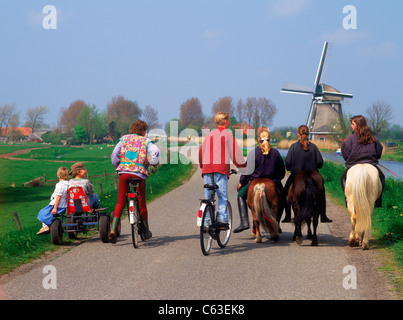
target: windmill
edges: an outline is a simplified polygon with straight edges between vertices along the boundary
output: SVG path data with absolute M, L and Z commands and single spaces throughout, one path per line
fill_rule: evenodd
M 325 84 L 321 84 L 320 81 L 328 47 L 328 42 L 325 41 L 315 80 L 313 90 L 302 90 L 294 88 L 284 88 L 280 91 L 282 92 L 306 95 L 312 95 L 312 100 L 306 122 L 313 140 L 316 135 L 324 136 L 328 134 L 333 134 L 331 125 L 338 121 L 342 113 L 341 101 L 345 98 L 353 98 L 353 94 L 342 93 L 330 86 Z

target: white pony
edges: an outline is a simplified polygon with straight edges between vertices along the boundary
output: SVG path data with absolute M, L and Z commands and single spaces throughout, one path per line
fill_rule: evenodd
M 359 244 L 360 237 L 362 241 L 362 247 L 365 251 L 369 249 L 369 232 L 371 228 L 371 217 L 376 199 L 381 195 L 382 187 L 378 171 L 373 165 L 367 164 L 357 164 L 350 168 L 347 173 L 345 189 L 345 194 L 347 202 L 347 206 L 350 213 L 352 225 L 352 230 L 349 237 L 349 244 L 351 247 L 360 245 Z

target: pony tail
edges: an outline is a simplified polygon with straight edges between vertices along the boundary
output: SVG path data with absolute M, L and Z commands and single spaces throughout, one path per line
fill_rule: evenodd
M 253 198 L 254 205 L 254 210 L 260 223 L 267 232 L 278 232 L 279 226 L 276 218 L 273 217 L 273 212 L 272 208 L 268 205 L 267 200 L 267 192 L 266 187 L 264 183 L 257 183 L 254 187 L 254 200 Z
M 309 130 L 307 126 L 305 125 L 301 125 L 298 129 L 299 138 L 299 142 L 303 150 L 307 151 L 309 148 L 309 140 L 308 136 L 309 134 Z
M 366 176 L 370 176 L 365 167 L 364 167 L 355 178 L 354 185 L 352 195 L 356 217 L 356 224 L 355 231 L 359 233 L 369 230 L 371 227 L 371 214 L 367 213 L 371 211 L 371 205 L 366 195 L 368 190 L 373 190 L 372 180 L 366 180 Z
M 268 155 L 270 151 L 271 147 L 270 143 L 266 140 L 265 140 L 259 145 L 261 146 L 259 146 L 262 151 L 263 155 Z

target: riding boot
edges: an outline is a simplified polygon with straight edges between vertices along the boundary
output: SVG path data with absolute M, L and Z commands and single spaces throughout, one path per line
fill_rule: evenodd
M 149 229 L 149 226 L 148 221 L 144 220 L 143 219 L 143 223 L 145 230 L 144 236 L 145 240 L 147 240 L 151 238 L 152 237 L 152 233 Z
M 382 190 L 381 194 L 377 200 L 376 199 L 375 206 L 377 208 L 382 208 L 382 196 L 385 185 L 385 176 L 381 170 L 380 171 L 379 167 L 375 166 L 378 170 L 379 174 L 380 181 L 381 179 Z
M 234 229 L 234 233 L 238 233 L 250 228 L 248 214 L 248 210 L 246 200 L 241 197 L 239 197 L 237 198 L 238 202 L 238 207 L 239 211 L 240 219 L 241 220 L 240 225 L 238 228 Z
M 285 210 L 286 214 L 284 219 L 280 222 L 285 223 L 290 223 L 291 221 L 291 206 L 288 200 L 288 197 L 286 197 L 285 204 Z
M 117 241 L 118 226 L 120 221 L 120 218 L 118 217 L 113 217 L 110 234 L 109 237 L 109 241 L 112 243 L 116 243 Z

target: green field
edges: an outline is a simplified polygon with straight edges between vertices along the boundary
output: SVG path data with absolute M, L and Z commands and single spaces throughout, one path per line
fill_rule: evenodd
M 0 275 L 8 272 L 21 264 L 41 256 L 45 252 L 59 248 L 50 243 L 50 235 L 39 236 L 35 235 L 42 223 L 36 218 L 39 210 L 48 205 L 56 182 L 51 182 L 48 186 L 29 187 L 22 184 L 36 178 L 45 176 L 47 180 L 57 180 L 56 172 L 59 167 L 64 166 L 70 168 L 75 161 L 84 161 L 89 176 L 100 175 L 100 177 L 90 179 L 100 199 L 102 207 L 108 207 L 110 212 L 114 209 L 117 199 L 117 192 L 113 177 L 115 170 L 110 161 L 110 155 L 114 148 L 103 145 L 76 148 L 62 147 L 48 147 L 44 149 L 37 149 L 17 157 L 28 159 L 28 161 L 0 159 Z M 160 165 L 150 176 L 146 181 L 147 203 L 182 184 L 194 172 L 192 164 L 185 165 L 180 162 L 176 165 Z M 0 154 L 6 153 L 21 149 L 20 147 L 0 146 Z M 12 213 L 16 211 L 22 226 L 22 230 L 17 230 Z M 104 194 L 100 195 L 100 183 Z M 32 148 L 31 144 L 22 148 Z M 72 241 L 65 237 L 64 242 Z

